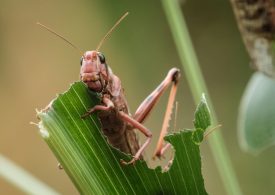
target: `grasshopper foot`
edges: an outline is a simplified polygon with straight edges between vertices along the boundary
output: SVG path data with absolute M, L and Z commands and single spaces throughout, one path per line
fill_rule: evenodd
M 113 107 L 114 109 L 114 106 L 110 99 L 105 98 L 104 101 L 106 102 L 107 106 L 103 105 L 96 105 L 89 110 L 84 114 L 81 117 L 82 119 L 92 114 L 97 111 L 107 111 L 112 109 Z
M 95 112 L 95 109 L 93 108 L 89 110 L 88 111 L 80 117 L 82 118 L 83 119 Z
M 124 165 L 130 165 L 130 164 L 134 165 L 135 163 L 138 159 L 139 158 L 133 157 L 132 160 L 131 160 L 128 162 L 127 162 L 122 159 L 120 161 L 121 164 Z
M 154 160 L 157 158 L 161 160 L 161 159 L 165 159 L 164 153 L 165 153 L 167 149 L 171 147 L 171 144 L 167 143 L 164 147 L 161 148 L 156 151 L 153 157 L 153 161 Z
M 164 155 L 160 153 L 155 154 L 152 158 L 153 160 L 160 159 L 158 160 L 166 159 Z

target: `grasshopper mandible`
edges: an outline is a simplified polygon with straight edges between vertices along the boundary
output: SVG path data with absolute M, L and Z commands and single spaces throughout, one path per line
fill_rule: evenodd
M 99 50 L 103 42 L 118 24 L 127 16 L 128 12 L 126 12 L 106 34 L 99 44 L 96 50 L 90 51 L 86 51 L 81 58 L 80 79 L 87 85 L 88 89 L 99 94 L 101 102 L 100 104 L 93 107 L 83 114 L 82 119 L 99 110 L 98 117 L 102 126 L 102 130 L 110 144 L 121 151 L 125 153 L 133 155 L 133 159 L 128 162 L 121 160 L 121 164 L 132 164 L 138 159 L 142 158 L 142 154 L 151 141 L 152 135 L 151 131 L 142 124 L 149 114 L 154 106 L 168 86 L 172 83 L 172 86 L 161 132 L 157 146 L 156 151 L 154 155 L 160 157 L 169 144 L 163 147 L 163 138 L 167 131 L 175 97 L 180 73 L 179 69 L 173 68 L 170 70 L 165 78 L 161 83 L 140 105 L 132 117 L 129 111 L 127 101 L 126 101 L 119 77 L 115 75 L 107 64 L 104 56 Z M 136 129 L 143 133 L 146 137 L 146 140 L 140 147 L 134 130 Z M 51 32 L 60 37 L 71 45 L 76 48 L 73 44 L 66 39 L 45 26 L 40 24 L 42 26 Z

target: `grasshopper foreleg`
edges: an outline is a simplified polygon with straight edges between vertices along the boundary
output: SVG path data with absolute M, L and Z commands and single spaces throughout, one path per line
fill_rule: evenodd
M 113 107 L 114 109 L 114 105 L 113 103 L 109 98 L 105 97 L 103 97 L 102 101 L 104 105 L 97 105 L 93 107 L 80 117 L 83 118 L 84 118 L 90 115 L 96 111 L 107 111 L 112 109 Z

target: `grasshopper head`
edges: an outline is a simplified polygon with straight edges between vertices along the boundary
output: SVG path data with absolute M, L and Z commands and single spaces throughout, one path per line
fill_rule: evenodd
M 89 89 L 95 92 L 102 92 L 103 90 L 106 86 L 108 82 L 108 77 L 107 66 L 106 64 L 104 55 L 102 53 L 95 51 L 89 51 L 85 52 L 81 59 L 80 79 L 85 83 L 86 83 Z

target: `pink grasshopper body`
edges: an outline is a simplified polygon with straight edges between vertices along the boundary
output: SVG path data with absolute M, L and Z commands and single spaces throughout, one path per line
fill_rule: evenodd
M 85 117 L 94 112 L 99 111 L 98 116 L 101 122 L 103 133 L 107 136 L 109 143 L 123 152 L 134 155 L 133 159 L 129 162 L 122 161 L 123 164 L 129 164 L 133 163 L 138 159 L 142 157 L 142 153 L 151 141 L 152 133 L 142 123 L 148 115 L 159 98 L 162 94 L 173 81 L 174 87 L 171 91 L 173 97 L 169 99 L 170 104 L 174 101 L 174 97 L 176 92 L 176 87 L 178 79 L 180 75 L 178 69 L 174 68 L 170 70 L 167 76 L 164 80 L 143 102 L 137 110 L 133 117 L 131 117 L 120 80 L 116 75 L 114 75 L 109 67 L 106 63 L 105 58 L 100 52 L 94 51 L 87 51 L 83 56 L 81 61 L 80 78 L 87 86 L 91 91 L 99 93 L 101 96 L 101 104 L 95 106 L 85 113 L 82 117 Z M 172 110 L 172 106 L 166 109 L 168 110 L 165 122 L 160 139 L 156 153 L 157 156 L 161 156 L 163 152 L 162 149 L 162 140 L 168 126 L 169 118 Z M 134 129 L 140 130 L 147 138 L 144 144 L 140 148 L 134 131 Z
M 113 74 L 110 68 L 106 64 L 104 56 L 100 53 L 96 51 L 87 51 L 84 55 L 82 59 L 80 74 L 81 80 L 87 85 L 90 90 L 101 94 L 102 105 L 96 106 L 89 111 L 85 116 L 97 110 L 101 110 L 98 116 L 102 125 L 102 129 L 104 133 L 107 137 L 110 144 L 124 152 L 130 154 L 134 154 L 139 150 L 139 145 L 135 135 L 134 131 L 128 129 L 133 128 L 123 121 L 123 120 L 119 115 L 119 111 L 129 115 L 127 103 L 123 93 L 121 85 L 120 80 L 117 76 Z

